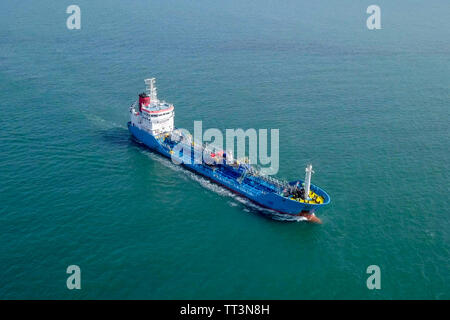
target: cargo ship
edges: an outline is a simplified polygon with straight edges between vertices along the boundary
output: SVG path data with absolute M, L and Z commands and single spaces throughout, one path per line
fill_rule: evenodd
M 147 88 L 129 108 L 130 116 L 128 128 L 134 139 L 151 149 L 194 172 L 248 199 L 262 207 L 270 209 L 284 215 L 305 217 L 304 220 L 321 224 L 321 220 L 314 214 L 318 209 L 330 203 L 330 197 L 323 189 L 311 184 L 312 164 L 308 165 L 305 170 L 305 179 L 288 182 L 264 174 L 254 166 L 246 159 L 234 159 L 232 151 L 219 150 L 203 143 L 196 142 L 190 134 L 174 126 L 174 105 L 158 99 L 155 78 L 144 79 Z

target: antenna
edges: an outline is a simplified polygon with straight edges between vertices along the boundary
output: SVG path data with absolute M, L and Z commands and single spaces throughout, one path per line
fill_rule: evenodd
M 147 78 L 149 79 L 145 79 L 144 81 L 146 85 L 146 92 L 150 98 L 150 99 L 152 103 L 156 103 L 158 101 L 157 96 L 157 89 L 155 85 L 156 79 L 154 78 Z

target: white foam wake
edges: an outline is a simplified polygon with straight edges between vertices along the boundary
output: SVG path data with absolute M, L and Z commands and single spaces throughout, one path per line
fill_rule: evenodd
M 122 125 L 119 124 L 112 121 L 106 120 L 101 117 L 94 114 L 93 114 L 82 112 L 86 119 L 90 122 L 95 126 L 99 128 L 105 129 L 118 128 L 126 128 L 126 126 Z

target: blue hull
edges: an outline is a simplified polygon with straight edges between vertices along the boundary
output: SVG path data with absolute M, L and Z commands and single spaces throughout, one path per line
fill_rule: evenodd
M 182 165 L 190 170 L 211 180 L 225 187 L 230 190 L 243 196 L 263 207 L 285 214 L 294 215 L 302 215 L 306 213 L 311 213 L 330 202 L 330 198 L 325 191 L 316 186 L 311 185 L 311 190 L 324 198 L 324 204 L 311 204 L 303 203 L 289 199 L 273 191 L 252 187 L 252 185 L 247 183 L 239 183 L 235 177 L 231 177 L 226 173 L 219 170 L 215 170 L 203 164 L 191 164 L 183 163 Z M 128 127 L 130 132 L 136 139 L 144 144 L 151 149 L 171 159 L 169 151 L 155 137 L 128 122 Z M 297 183 L 297 180 L 290 183 L 293 184 Z

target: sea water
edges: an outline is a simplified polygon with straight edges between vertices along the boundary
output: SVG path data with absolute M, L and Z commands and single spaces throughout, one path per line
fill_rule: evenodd
M 0 3 L 0 287 L 0 298 L 67 299 L 141 298 L 150 299 L 235 299 L 385 299 L 404 298 L 449 299 L 449 176 L 450 30 L 448 1 L 377 1 L 381 11 L 381 30 L 366 28 L 368 1 L 138 1 L 76 1 L 81 10 L 81 30 L 66 28 L 68 1 L 4 1 Z M 202 120 L 204 128 L 280 129 L 280 170 L 276 176 L 289 181 L 304 177 L 306 163 L 313 163 L 315 173 L 311 181 L 331 194 L 332 203 L 318 212 L 323 225 L 275 220 L 247 201 L 175 165 L 131 140 L 127 130 L 128 108 L 144 88 L 143 78 L 156 77 L 160 97 L 176 105 L 176 126 L 191 129 L 195 120 Z M 381 268 L 381 289 L 368 290 L 366 269 L 373 264 Z M 68 265 L 81 267 L 81 290 L 67 290 Z

